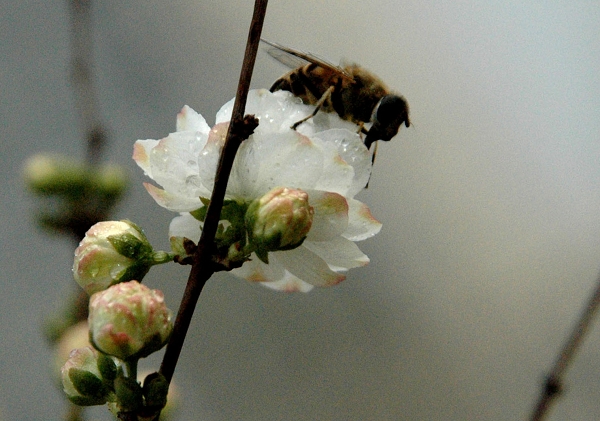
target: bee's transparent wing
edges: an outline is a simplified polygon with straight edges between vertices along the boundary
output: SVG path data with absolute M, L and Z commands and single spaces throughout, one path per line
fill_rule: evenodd
M 264 39 L 260 40 L 271 47 L 267 52 L 270 55 L 278 61 L 290 68 L 294 69 L 305 65 L 306 64 L 311 63 L 331 71 L 350 81 L 354 81 L 353 77 L 344 70 L 344 69 L 310 53 L 306 53 L 291 49 Z

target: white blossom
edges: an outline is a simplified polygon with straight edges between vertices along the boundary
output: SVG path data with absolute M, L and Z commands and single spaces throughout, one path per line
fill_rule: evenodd
M 278 290 L 307 292 L 315 286 L 323 287 L 337 284 L 345 279 L 344 272 L 351 268 L 366 265 L 370 260 L 353 243 L 374 236 L 382 226 L 371 214 L 367 206 L 353 197 L 364 188 L 370 176 L 371 157 L 357 132 L 357 126 L 342 120 L 335 114 L 321 112 L 294 130 L 289 127 L 311 113 L 315 107 L 302 104 L 300 100 L 285 91 L 254 90 L 249 93 L 245 114 L 254 114 L 259 120 L 259 125 L 252 136 L 243 142 L 236 156 L 227 188 L 226 199 L 248 204 L 277 187 L 302 190 L 308 194 L 308 201 L 314 209 L 314 218 L 306 239 L 300 246 L 291 250 L 269 252 L 268 265 L 252 254 L 242 267 L 232 270 L 233 274 Z M 232 99 L 217 113 L 215 125 L 211 130 L 203 117 L 186 105 L 177 117 L 177 131 L 160 140 L 138 140 L 134 147 L 133 159 L 161 188 L 145 182 L 145 187 L 159 205 L 181 214 L 171 222 L 170 237 L 186 237 L 196 242 L 200 236 L 202 223 L 188 213 L 203 207 L 202 198 L 209 198 L 213 187 L 217 164 L 224 141 L 233 105 Z

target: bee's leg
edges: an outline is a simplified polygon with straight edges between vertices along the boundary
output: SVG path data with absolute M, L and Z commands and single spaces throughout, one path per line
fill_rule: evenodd
M 366 133 L 366 129 L 364 129 L 364 123 L 361 122 L 359 126 L 358 127 L 357 134 L 361 135 L 362 133 Z M 361 138 L 362 140 L 362 135 Z
M 290 127 L 294 130 L 301 124 L 308 120 L 316 115 L 322 106 L 325 101 L 329 98 L 335 89 L 335 86 L 330 86 L 321 97 L 315 105 L 315 110 L 308 116 L 300 120 Z
M 372 159 L 371 176 L 370 174 L 369 179 L 367 182 L 365 186 L 365 190 L 366 189 L 369 187 L 370 179 L 372 174 L 372 170 L 375 160 L 377 153 L 378 146 L 378 142 L 376 141 L 372 143 L 376 144 L 375 145 L 373 150 Z

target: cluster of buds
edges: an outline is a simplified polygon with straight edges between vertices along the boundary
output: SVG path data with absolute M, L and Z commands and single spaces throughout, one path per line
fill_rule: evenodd
M 119 411 L 138 411 L 143 409 L 151 413 L 160 409 L 165 405 L 168 388 L 168 384 L 163 377 L 155 373 L 147 377 L 142 387 L 134 377 L 138 359 L 146 356 L 162 348 L 168 340 L 173 329 L 172 314 L 165 305 L 163 294 L 159 291 L 150 289 L 136 281 L 131 281 L 114 285 L 103 291 L 93 294 L 90 300 L 88 324 L 90 341 L 93 347 L 90 346 L 73 350 L 61 370 L 63 387 L 68 398 L 75 404 L 85 406 L 111 403 Z

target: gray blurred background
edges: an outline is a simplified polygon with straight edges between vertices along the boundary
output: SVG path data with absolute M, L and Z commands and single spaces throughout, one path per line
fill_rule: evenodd
M 381 234 L 358 245 L 372 258 L 370 266 L 349 272 L 348 280 L 335 288 L 286 296 L 220 273 L 204 289 L 175 377 L 184 401 L 178 419 L 211 421 L 418 420 L 525 420 L 529 414 L 543 378 L 594 285 L 600 259 L 600 6 L 594 1 L 515 2 L 355 0 L 271 1 L 262 35 L 268 39 L 338 61 L 345 59 L 363 64 L 408 98 L 414 127 L 402 130 L 392 142 L 381 144 L 370 187 L 360 197 L 384 225 Z M 19 171 L 25 158 L 38 151 L 54 151 L 83 157 L 84 149 L 68 76 L 69 38 L 66 0 L 2 0 L 0 12 L 0 96 L 1 175 L 0 416 L 2 420 L 61 420 L 65 405 L 49 374 L 51 353 L 40 335 L 41 321 L 74 289 L 71 273 L 73 246 L 67 239 L 47 237 L 31 224 L 36 201 L 24 191 Z M 141 186 L 144 176 L 130 158 L 135 139 L 164 137 L 175 128 L 175 114 L 186 103 L 214 122 L 214 113 L 235 93 L 252 7 L 252 1 L 97 0 L 94 8 L 95 66 L 102 116 L 110 130 L 109 158 L 130 168 L 132 191 L 113 216 L 139 222 L 157 248 L 168 249 L 167 228 L 173 214 L 157 206 Z M 567 392 L 552 411 L 551 420 L 600 420 L 600 323 L 596 323 L 567 376 Z M 171 266 L 151 271 L 146 284 L 166 291 L 170 307 L 176 309 L 186 281 L 186 268 Z M 259 56 L 252 86 L 267 87 L 286 70 L 263 52 Z M 94 419 L 110 419 L 102 410 L 92 412 Z M 156 368 L 158 358 L 145 363 Z

